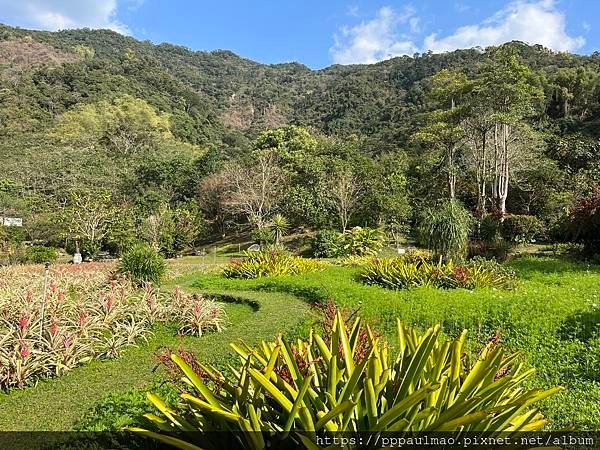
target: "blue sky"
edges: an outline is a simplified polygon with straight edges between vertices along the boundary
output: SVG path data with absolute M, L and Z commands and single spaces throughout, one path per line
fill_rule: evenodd
M 110 28 L 139 39 L 178 44 L 197 50 L 227 49 L 247 58 L 267 63 L 298 61 L 312 68 L 321 68 L 333 64 L 370 63 L 395 56 L 430 50 L 439 52 L 462 48 L 492 45 L 515 39 L 542 44 L 555 50 L 586 54 L 600 49 L 600 26 L 595 18 L 600 17 L 600 0 L 478 0 L 352 1 L 332 0 L 278 1 L 222 0 L 218 1 L 162 0 L 0 0 L 0 22 L 20 27 L 52 30 L 81 27 Z

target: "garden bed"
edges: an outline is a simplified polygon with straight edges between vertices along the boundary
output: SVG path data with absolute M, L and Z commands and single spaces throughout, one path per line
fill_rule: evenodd
M 177 289 L 170 293 L 161 292 L 148 284 L 142 289 L 134 289 L 128 279 L 114 277 L 109 264 L 80 265 L 61 265 L 54 267 L 47 275 L 37 266 L 17 266 L 0 268 L 0 389 L 5 390 L 24 387 L 40 379 L 62 375 L 76 367 L 95 359 L 116 358 L 126 348 L 147 340 L 159 324 L 174 326 L 177 334 L 201 335 L 205 331 L 224 329 L 226 318 L 219 303 L 197 296 L 190 296 Z

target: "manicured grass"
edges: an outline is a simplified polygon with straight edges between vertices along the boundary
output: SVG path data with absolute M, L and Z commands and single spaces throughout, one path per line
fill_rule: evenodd
M 0 431 L 47 430 L 57 431 L 70 429 L 94 403 L 110 392 L 134 388 L 144 388 L 153 380 L 156 363 L 154 352 L 164 346 L 194 351 L 202 360 L 215 364 L 221 363 L 230 358 L 229 343 L 241 339 L 251 342 L 264 338 L 270 338 L 280 332 L 294 330 L 309 314 L 309 307 L 306 302 L 286 294 L 269 294 L 236 292 L 235 299 L 239 303 L 226 303 L 226 310 L 231 323 L 223 333 L 208 333 L 199 338 L 189 337 L 177 337 L 173 331 L 165 328 L 157 331 L 147 344 L 128 349 L 117 359 L 96 361 L 76 369 L 59 378 L 41 382 L 36 386 L 0 395 Z
M 544 409 L 554 428 L 572 425 L 578 428 L 599 429 L 600 422 L 600 268 L 547 257 L 541 258 L 528 256 L 514 261 L 511 265 L 517 272 L 520 280 L 517 288 L 511 292 L 489 289 L 475 291 L 422 288 L 406 291 L 392 291 L 374 286 L 367 286 L 355 280 L 359 269 L 333 267 L 325 271 L 294 277 L 267 278 L 252 280 L 227 280 L 215 275 L 202 276 L 193 285 L 203 289 L 252 290 L 289 293 L 312 301 L 324 301 L 331 297 L 338 305 L 351 309 L 361 308 L 360 315 L 371 321 L 376 329 L 385 334 L 393 341 L 395 334 L 395 322 L 397 317 L 409 324 L 424 328 L 441 322 L 447 335 L 455 336 L 463 329 L 469 329 L 471 349 L 475 350 L 497 331 L 502 335 L 501 344 L 510 349 L 522 352 L 525 363 L 538 369 L 533 383 L 541 387 L 564 385 L 569 389 L 545 402 Z

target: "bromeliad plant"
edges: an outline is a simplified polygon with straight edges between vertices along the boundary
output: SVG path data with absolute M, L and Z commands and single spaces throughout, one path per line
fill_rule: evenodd
M 237 278 L 250 279 L 270 276 L 293 275 L 303 274 L 320 270 L 324 268 L 324 264 L 318 261 L 291 255 L 283 249 L 277 247 L 273 247 L 259 252 L 245 252 L 244 257 L 240 259 L 233 259 L 225 268 L 223 273 L 226 278 Z
M 200 336 L 207 331 L 215 331 L 219 332 L 224 329 L 226 320 L 222 304 L 206 298 L 201 295 L 195 294 L 191 295 L 185 295 L 181 290 L 177 289 L 173 294 L 171 298 L 171 305 L 175 323 L 179 324 L 179 334 Z
M 463 288 L 467 289 L 490 288 L 509 289 L 515 286 L 515 276 L 513 272 L 494 261 L 489 261 L 482 258 L 476 258 L 463 265 L 458 265 L 450 261 L 445 263 L 440 259 L 436 264 L 425 259 L 413 260 L 401 258 L 392 258 L 390 259 L 373 259 L 363 267 L 360 277 L 365 283 L 376 285 L 390 289 L 409 289 L 421 286 L 427 286 L 446 289 Z
M 148 397 L 162 415 L 146 414 L 156 431 L 137 428 L 133 431 L 183 449 L 243 447 L 253 449 L 265 448 L 267 439 L 274 441 L 287 439 L 288 447 L 317 448 L 317 437 L 324 437 L 332 433 L 442 431 L 454 432 L 511 433 L 541 429 L 547 423 L 533 404 L 561 390 L 557 388 L 547 390 L 527 389 L 524 384 L 534 371 L 524 369 L 518 354 L 506 354 L 493 340 L 481 351 L 473 365 L 465 353 L 466 330 L 454 341 L 441 340 L 439 325 L 421 334 L 398 321 L 398 348 L 396 353 L 368 327 L 364 327 L 358 317 L 349 325 L 338 311 L 334 317 L 331 329 L 325 333 L 311 332 L 309 340 L 292 343 L 281 337 L 273 342 L 262 342 L 256 349 L 244 344 L 231 345 L 241 359 L 239 368 L 231 368 L 229 376 L 208 365 L 197 363 L 190 365 L 177 355 L 170 356 L 181 372 L 185 386 L 177 408 L 172 408 L 151 392 Z
M 197 296 L 190 296 L 177 289 L 171 294 L 159 292 L 149 284 L 143 289 L 135 289 L 127 279 L 109 279 L 111 266 L 87 265 L 83 268 L 75 266 L 56 266 L 50 273 L 46 297 L 43 296 L 43 274 L 38 267 L 28 266 L 0 268 L 0 390 L 22 387 L 40 378 L 60 375 L 93 359 L 118 357 L 123 349 L 148 338 L 155 323 L 175 323 L 180 333 L 198 335 L 210 330 L 221 331 L 225 318 L 221 303 Z
M 368 266 L 374 262 L 379 261 L 381 259 L 373 256 L 349 256 L 337 260 L 335 264 L 345 267 L 364 267 Z M 409 263 L 420 263 L 426 261 L 430 261 L 430 254 L 426 251 L 412 248 L 403 254 L 393 259 L 398 260 Z

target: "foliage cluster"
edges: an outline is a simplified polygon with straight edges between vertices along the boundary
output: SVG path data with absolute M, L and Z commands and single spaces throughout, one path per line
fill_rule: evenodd
M 49 262 L 47 263 L 52 263 L 56 261 L 58 257 L 57 249 L 51 247 L 41 246 L 34 245 L 26 249 L 23 262 L 30 263 L 37 263 L 39 264 Z
M 570 223 L 569 225 L 572 236 L 575 241 L 583 243 L 586 251 L 589 255 L 600 254 L 600 187 L 597 187 L 589 196 L 583 199 L 573 207 L 570 213 Z
M 463 288 L 467 289 L 492 288 L 509 289 L 514 287 L 515 279 L 514 273 L 494 261 L 481 258 L 475 258 L 463 265 L 458 265 L 450 261 L 445 263 L 440 260 L 436 263 L 425 260 L 411 261 L 400 257 L 391 259 L 381 258 L 374 258 L 369 265 L 363 266 L 360 277 L 365 283 L 377 285 L 391 289 L 409 289 L 422 286 L 427 286 L 444 289 Z
M 487 214 L 479 222 L 479 238 L 487 242 L 494 242 L 503 239 L 512 244 L 533 243 L 544 239 L 547 233 L 543 222 L 535 216 L 511 214 L 502 217 L 492 214 Z
M 158 251 L 151 247 L 142 245 L 136 245 L 124 253 L 118 265 L 117 269 L 120 274 L 129 277 L 135 285 L 140 286 L 146 283 L 151 283 L 158 286 L 166 274 L 166 264 L 164 258 Z
M 298 64 L 261 65 L 225 51 L 202 53 L 166 44 L 157 46 L 104 30 L 72 30 L 55 33 L 39 32 L 0 26 L 0 40 L 6 59 L 0 68 L 0 158 L 4 175 L 0 180 L 0 206 L 4 213 L 24 217 L 26 240 L 56 247 L 79 240 L 84 256 L 95 257 L 100 250 L 116 255 L 139 239 L 158 247 L 166 257 L 186 252 L 211 232 L 226 233 L 235 225 L 264 225 L 280 212 L 292 227 L 344 230 L 359 225 L 404 231 L 415 222 L 414 213 L 442 198 L 456 199 L 481 215 L 492 210 L 536 217 L 554 232 L 571 205 L 600 181 L 597 126 L 600 110 L 598 57 L 557 53 L 515 42 L 481 51 L 469 50 L 394 59 L 378 65 L 335 66 L 316 72 Z
M 510 242 L 524 244 L 537 242 L 544 239 L 546 232 L 544 224 L 541 220 L 534 216 L 528 215 L 508 215 L 502 220 L 500 228 L 500 232 L 503 238 Z
M 544 223 L 537 217 L 530 215 L 514 215 L 510 214 L 502 217 L 497 214 L 487 214 L 478 221 L 477 226 L 477 231 L 473 239 L 468 243 L 468 256 L 471 257 L 479 256 L 500 261 L 505 261 L 509 256 L 511 251 L 516 245 L 523 244 L 531 244 L 548 239 L 548 231 Z
M 372 256 L 377 254 L 385 245 L 385 235 L 380 229 L 358 226 L 341 233 L 331 230 L 325 230 L 320 232 L 313 241 L 313 254 L 318 257 L 332 258 L 354 256 Z
M 156 431 L 135 427 L 133 431 L 183 449 L 201 448 L 202 441 L 186 441 L 185 432 L 244 431 L 244 435 L 220 434 L 224 446 L 228 439 L 240 439 L 244 448 L 260 449 L 265 447 L 265 434 L 275 440 L 288 438 L 303 448 L 318 448 L 316 438 L 339 432 L 354 434 L 363 431 L 382 433 L 388 431 L 462 431 L 489 430 L 493 434 L 543 429 L 546 422 L 534 405 L 562 389 L 558 388 L 543 390 L 525 388 L 525 382 L 534 373 L 524 368 L 517 354 L 508 354 L 492 340 L 472 363 L 463 353 L 467 334 L 465 330 L 455 341 L 440 341 L 440 326 L 435 326 L 422 334 L 398 321 L 398 352 L 394 355 L 385 341 L 357 318 L 348 323 L 338 311 L 322 334 L 313 330 L 308 340 L 289 341 L 280 336 L 275 341 L 263 342 L 255 348 L 244 344 L 231 344 L 240 358 L 239 367 L 230 375 L 220 372 L 217 368 L 194 361 L 190 364 L 174 353 L 171 357 L 182 375 L 185 384 L 178 407 L 171 408 L 157 395 L 149 393 L 148 397 L 160 414 L 145 414 Z
M 205 331 L 222 329 L 225 319 L 221 304 L 211 300 L 186 295 L 177 290 L 171 294 L 160 293 L 148 285 L 142 290 L 134 290 L 128 280 L 110 278 L 109 266 L 98 264 L 82 266 L 57 266 L 52 269 L 44 299 L 44 274 L 40 268 L 24 266 L 0 268 L 0 389 L 18 388 L 44 377 L 59 376 L 72 369 L 93 359 L 118 357 L 123 349 L 146 339 L 155 325 L 160 323 L 177 325 L 179 333 L 198 335 Z
M 461 205 L 456 201 L 448 201 L 433 207 L 426 208 L 423 212 L 419 220 L 418 238 L 432 252 L 434 256 L 440 257 L 446 260 L 453 260 L 460 261 L 465 258 L 473 221 L 471 214 Z
M 273 276 L 290 275 L 297 275 L 320 270 L 325 266 L 321 262 L 292 255 L 280 247 L 270 247 L 257 252 L 249 251 L 245 252 L 243 257 L 232 259 L 223 271 L 223 275 L 228 278 L 240 278 L 249 279 Z
M 4 244 L 0 243 L 0 263 L 7 264 L 42 264 L 46 262 L 53 263 L 58 259 L 58 252 L 56 248 L 39 245 L 28 246 L 23 243 L 13 243 L 4 241 Z

